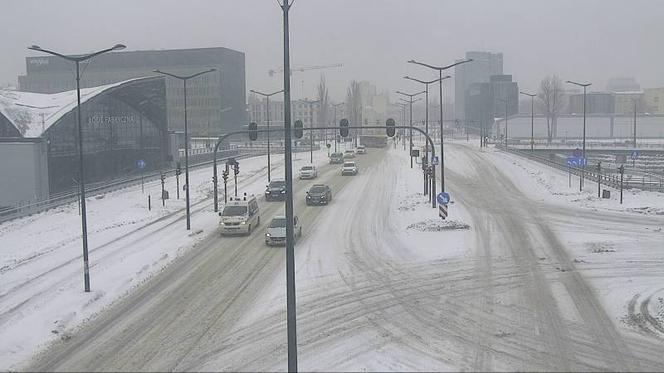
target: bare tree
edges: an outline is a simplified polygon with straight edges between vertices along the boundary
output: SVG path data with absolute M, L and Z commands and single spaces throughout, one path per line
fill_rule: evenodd
M 539 105 L 546 118 L 547 124 L 547 141 L 550 145 L 553 137 L 557 137 L 557 119 L 561 113 L 564 107 L 564 94 L 562 86 L 562 80 L 556 75 L 548 76 L 541 81 L 538 96 L 540 100 Z
M 319 106 L 318 125 L 328 125 L 329 103 L 328 88 L 327 90 L 325 78 L 321 75 L 320 81 L 317 87 L 317 99 L 319 102 Z
M 347 111 L 349 118 L 351 126 L 362 126 L 362 101 L 359 82 L 352 80 L 350 85 L 347 89 L 347 94 L 346 103 Z

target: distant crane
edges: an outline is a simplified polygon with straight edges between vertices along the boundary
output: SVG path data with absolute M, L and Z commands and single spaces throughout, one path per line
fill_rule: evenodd
M 307 66 L 291 68 L 291 76 L 293 72 L 301 72 L 311 70 L 315 70 L 331 68 L 341 67 L 344 65 L 340 63 L 336 64 L 326 65 Z M 283 68 L 278 68 L 280 69 L 273 70 L 269 70 L 268 73 L 269 76 L 272 77 L 276 74 L 283 74 Z

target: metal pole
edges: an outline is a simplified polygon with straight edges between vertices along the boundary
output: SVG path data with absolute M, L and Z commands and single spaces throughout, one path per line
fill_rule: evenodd
M 188 156 L 188 132 L 187 109 L 187 80 L 183 78 L 184 94 L 184 115 L 185 155 L 185 178 L 186 200 L 186 229 L 190 231 L 190 195 L 189 191 L 190 187 L 189 182 Z
M 623 202 L 623 183 L 624 169 L 624 165 L 620 165 L 622 166 L 619 168 L 621 176 L 620 177 L 620 204 L 624 203 Z
M 297 372 L 297 343 L 296 320 L 296 300 L 295 277 L 294 232 L 293 222 L 294 216 L 293 195 L 291 134 L 290 79 L 289 38 L 288 12 L 291 5 L 288 0 L 283 0 L 281 7 L 283 11 L 284 65 L 284 87 L 285 111 L 284 109 L 285 151 L 286 204 L 286 282 L 287 304 L 287 329 L 288 351 L 288 370 L 291 372 Z
M 429 84 L 425 84 L 425 132 L 428 136 L 428 92 L 429 94 L 428 88 Z M 428 191 L 429 175 L 424 168 L 424 178 L 425 182 L 424 187 L 424 194 L 427 195 Z M 428 142 L 425 142 L 425 163 L 428 167 L 429 161 L 428 153 L 429 151 L 429 146 Z
M 89 258 L 88 253 L 87 225 L 86 202 L 84 176 L 83 151 L 83 137 L 81 113 L 80 79 L 80 64 L 78 60 L 76 62 L 76 75 L 77 97 L 77 112 L 79 155 L 79 175 L 80 197 L 81 208 L 82 226 L 83 255 L 84 273 L 84 284 L 85 292 L 90 292 Z
M 439 101 L 440 107 L 439 105 L 440 125 L 440 140 L 441 152 L 439 158 L 440 167 L 441 173 L 441 192 L 445 192 L 445 184 L 444 161 L 444 142 L 443 127 L 444 123 L 443 108 L 443 86 L 442 69 L 439 69 Z
M 336 127 L 337 123 L 337 105 L 334 105 L 334 124 Z M 334 152 L 337 153 L 337 135 L 335 132 L 334 137 Z
M 143 133 L 142 118 L 142 114 L 143 113 L 139 114 L 139 137 L 141 160 L 145 159 L 144 158 L 143 145 Z M 144 192 L 144 166 L 140 167 L 141 173 L 141 188 L 143 194 Z
M 408 131 L 410 131 L 409 138 L 410 160 L 410 164 L 411 170 L 413 167 L 413 160 L 412 153 L 413 145 L 413 141 L 412 134 L 413 136 L 412 128 Z M 413 126 L 412 117 L 412 109 L 413 99 L 411 95 L 409 105 L 410 124 L 409 124 L 411 128 Z
M 598 194 L 598 198 L 600 198 L 601 179 L 601 162 L 598 162 L 597 167 L 598 174 L 597 177 L 597 181 L 598 191 L 597 189 Z
M 586 157 L 585 149 L 586 131 L 586 86 L 584 86 L 583 105 L 583 145 L 582 143 L 583 151 L 582 150 L 583 159 L 582 170 L 580 180 L 579 191 L 582 191 L 584 178 L 585 178 L 585 168 L 587 160 Z
M 531 152 L 534 152 L 534 96 L 531 96 Z
M 506 100 L 505 105 L 505 149 L 507 152 L 508 148 L 508 100 Z
M 634 112 L 633 131 L 633 140 L 634 148 L 636 151 L 637 141 L 636 129 L 637 121 L 637 104 L 635 99 L 634 102 Z
M 270 147 L 270 131 L 269 133 L 270 125 L 270 111 L 269 98 L 269 94 L 266 98 L 267 102 L 267 130 L 268 128 L 267 137 L 267 160 L 268 168 L 267 172 L 268 180 L 268 184 L 271 180 L 271 168 Z

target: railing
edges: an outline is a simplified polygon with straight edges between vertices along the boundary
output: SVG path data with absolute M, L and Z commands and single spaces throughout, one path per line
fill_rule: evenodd
M 533 153 L 528 150 L 509 148 L 508 152 L 533 160 L 572 174 L 579 177 L 584 172 L 583 168 L 570 166 L 565 162 L 555 155 L 553 158 Z M 622 185 L 623 189 L 638 189 L 652 191 L 664 192 L 664 178 L 652 174 L 639 177 L 633 175 L 625 174 Z M 585 170 L 585 179 L 596 182 L 599 178 L 601 184 L 620 190 L 620 175 L 613 171 L 609 172 L 606 168 L 598 173 L 595 165 L 586 165 Z M 504 145 L 495 145 L 504 151 Z

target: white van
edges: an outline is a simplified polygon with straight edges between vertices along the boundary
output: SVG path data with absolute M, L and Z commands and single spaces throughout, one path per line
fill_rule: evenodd
M 253 229 L 260 224 L 260 220 L 259 209 L 256 197 L 253 195 L 248 197 L 246 194 L 242 197 L 231 197 L 227 204 L 224 206 L 223 211 L 219 213 L 220 219 L 219 225 L 221 234 L 245 234 L 249 235 Z

